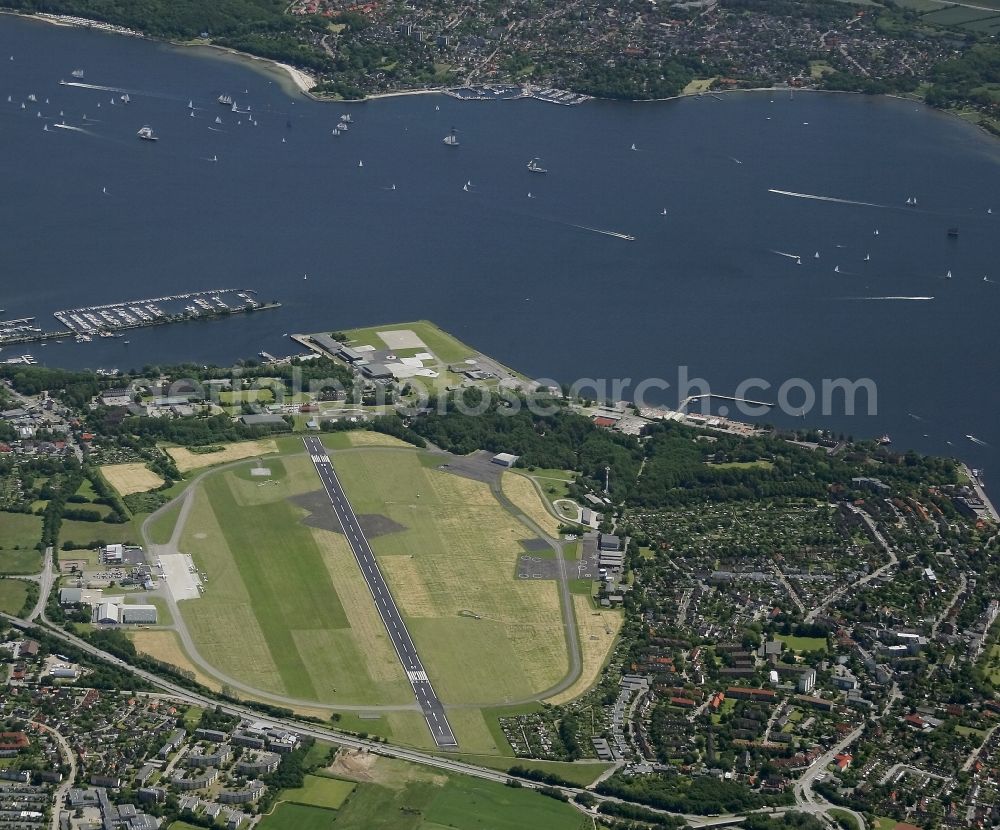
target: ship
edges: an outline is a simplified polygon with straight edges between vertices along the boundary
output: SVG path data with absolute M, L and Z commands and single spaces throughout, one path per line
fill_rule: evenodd
M 140 139 L 151 141 L 155 141 L 159 139 L 154 133 L 151 127 L 147 126 L 143 126 L 138 130 L 137 135 Z
M 456 131 L 454 127 L 453 127 L 448 135 L 443 139 L 443 143 L 448 146 L 456 147 L 460 145 L 456 135 Z
M 84 75 L 84 69 L 74 69 L 71 73 L 72 77 L 78 79 L 83 79 Z
M 530 172 L 535 173 L 543 174 L 548 172 L 546 168 L 542 167 L 539 163 L 539 158 L 533 158 L 527 163 L 527 168 Z
M 888 445 L 892 443 L 892 440 L 888 434 L 885 434 L 877 439 L 876 443 L 879 445 Z
M 340 116 L 340 120 L 345 123 L 353 123 L 352 115 L 348 114 L 344 114 Z
M 219 105 L 232 106 L 234 102 L 231 96 L 225 95 L 219 95 L 217 99 Z

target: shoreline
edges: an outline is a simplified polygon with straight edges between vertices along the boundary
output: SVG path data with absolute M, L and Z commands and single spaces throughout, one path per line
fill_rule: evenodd
M 343 105 L 405 96 L 446 94 L 450 88 L 445 86 L 432 88 L 393 91 L 370 94 L 358 99 L 337 99 L 312 92 L 318 80 L 306 71 L 280 61 L 255 55 L 232 48 L 210 43 L 160 40 L 173 46 L 185 48 L 199 47 L 211 49 L 249 63 L 251 67 L 275 70 L 278 74 L 289 80 L 296 91 L 303 96 L 320 103 L 337 103 Z M 705 90 L 652 99 L 623 99 L 603 98 L 588 95 L 588 99 L 608 103 L 628 103 L 639 104 L 668 102 L 700 97 L 732 94 L 736 93 L 789 92 L 861 95 L 866 93 L 847 90 L 826 90 L 809 87 L 772 86 L 721 90 Z M 125 27 L 92 19 L 41 12 L 32 13 L 0 7 L 0 13 L 28 20 L 34 20 L 62 27 L 93 28 L 104 32 L 154 41 L 159 39 Z M 991 139 L 1000 140 L 999 136 L 982 124 L 973 122 L 963 116 L 956 110 L 933 107 L 921 99 L 895 94 L 881 93 L 871 97 L 911 102 L 934 112 L 938 112 L 972 127 Z M 544 100 L 530 96 L 532 100 L 550 103 Z

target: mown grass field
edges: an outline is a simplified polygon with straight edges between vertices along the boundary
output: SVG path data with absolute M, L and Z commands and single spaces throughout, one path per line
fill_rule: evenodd
M 355 788 L 355 784 L 349 781 L 312 775 L 307 775 L 304 779 L 304 786 L 300 788 L 285 790 L 282 795 L 282 800 L 298 804 L 323 808 L 330 810 L 339 809 Z
M 112 487 L 122 496 L 134 493 L 145 492 L 161 486 L 164 482 L 163 478 L 141 463 L 123 463 L 125 464 L 106 465 L 99 468 L 102 475 L 108 483 Z
M 412 695 L 374 609 L 368 617 L 354 613 L 358 604 L 374 605 L 342 535 L 305 526 L 301 521 L 308 513 L 288 499 L 321 486 L 308 458 L 304 455 L 265 461 L 273 476 L 267 481 L 248 476 L 250 463 L 211 474 L 200 485 L 180 545 L 209 576 L 202 598 L 182 602 L 180 608 L 202 655 L 221 671 L 265 692 L 305 700 L 332 703 L 406 703 Z
M 827 647 L 827 642 L 825 638 L 814 637 L 778 636 L 774 639 L 784 642 L 786 648 L 796 652 L 826 651 Z
M 0 611 L 16 616 L 20 613 L 26 601 L 28 594 L 28 585 L 24 580 L 10 579 L 0 579 Z
M 524 552 L 518 541 L 532 537 L 532 532 L 500 506 L 486 484 L 433 469 L 426 454 L 410 450 L 390 451 L 336 454 L 333 462 L 357 514 L 382 514 L 406 529 L 371 539 L 372 546 L 440 697 L 446 702 L 500 703 L 529 697 L 555 684 L 569 670 L 557 589 L 554 582 L 515 580 L 515 559 Z
M 474 350 L 429 321 L 422 320 L 404 323 L 392 324 L 352 330 L 345 332 L 357 345 L 372 345 L 379 349 L 387 347 L 384 340 L 379 336 L 378 332 L 407 330 L 413 332 L 442 363 L 455 363 L 471 357 L 475 354 Z M 408 350 L 399 350 L 405 353 Z
M 257 826 L 262 830 L 330 830 L 341 825 L 336 821 L 337 813 L 332 810 L 285 802 L 277 805 L 271 814 L 267 815 Z
M 189 449 L 181 447 L 175 447 L 167 448 L 166 452 L 171 456 L 180 472 L 184 473 L 204 467 L 213 466 L 234 461 L 260 456 L 277 451 L 277 446 L 272 438 L 255 441 L 250 441 L 219 445 L 219 449 L 213 452 L 194 452 Z
M 547 505 L 531 480 L 524 475 L 507 470 L 502 473 L 501 488 L 504 495 L 546 534 L 553 538 L 558 538 L 559 520 L 549 512 Z
M 40 540 L 42 533 L 42 518 L 31 514 L 13 513 L 0 513 L 0 549 L 25 548 L 33 548 Z
M 0 574 L 17 575 L 28 575 L 37 573 L 41 570 L 42 556 L 37 550 L 12 550 L 0 549 Z
M 391 759 L 361 759 L 357 766 L 344 765 L 345 774 L 356 776 L 361 783 L 337 815 L 335 830 L 440 830 L 445 827 L 460 830 L 581 830 L 594 827 L 592 820 L 581 815 L 575 808 L 526 789 L 510 788 L 498 783 L 436 773 Z

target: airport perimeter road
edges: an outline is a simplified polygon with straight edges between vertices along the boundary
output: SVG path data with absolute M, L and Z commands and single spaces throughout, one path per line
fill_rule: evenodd
M 332 505 L 374 599 L 377 609 L 403 667 L 433 738 L 439 748 L 456 748 L 457 742 L 442 705 L 428 679 L 411 637 L 381 572 L 366 537 L 341 485 L 322 441 L 315 437 L 305 437 L 303 441 L 328 494 Z

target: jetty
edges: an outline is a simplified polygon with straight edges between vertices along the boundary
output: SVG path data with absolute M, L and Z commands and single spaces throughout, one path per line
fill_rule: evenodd
M 257 299 L 256 292 L 250 289 L 220 288 L 151 298 L 118 302 L 56 311 L 53 316 L 65 328 L 54 331 L 45 331 L 30 317 L 0 322 L 0 346 L 17 343 L 35 342 L 74 336 L 77 342 L 89 342 L 95 337 L 107 338 L 122 337 L 126 330 L 198 320 L 206 320 L 278 308 L 282 305 L 277 301 L 263 302 Z

